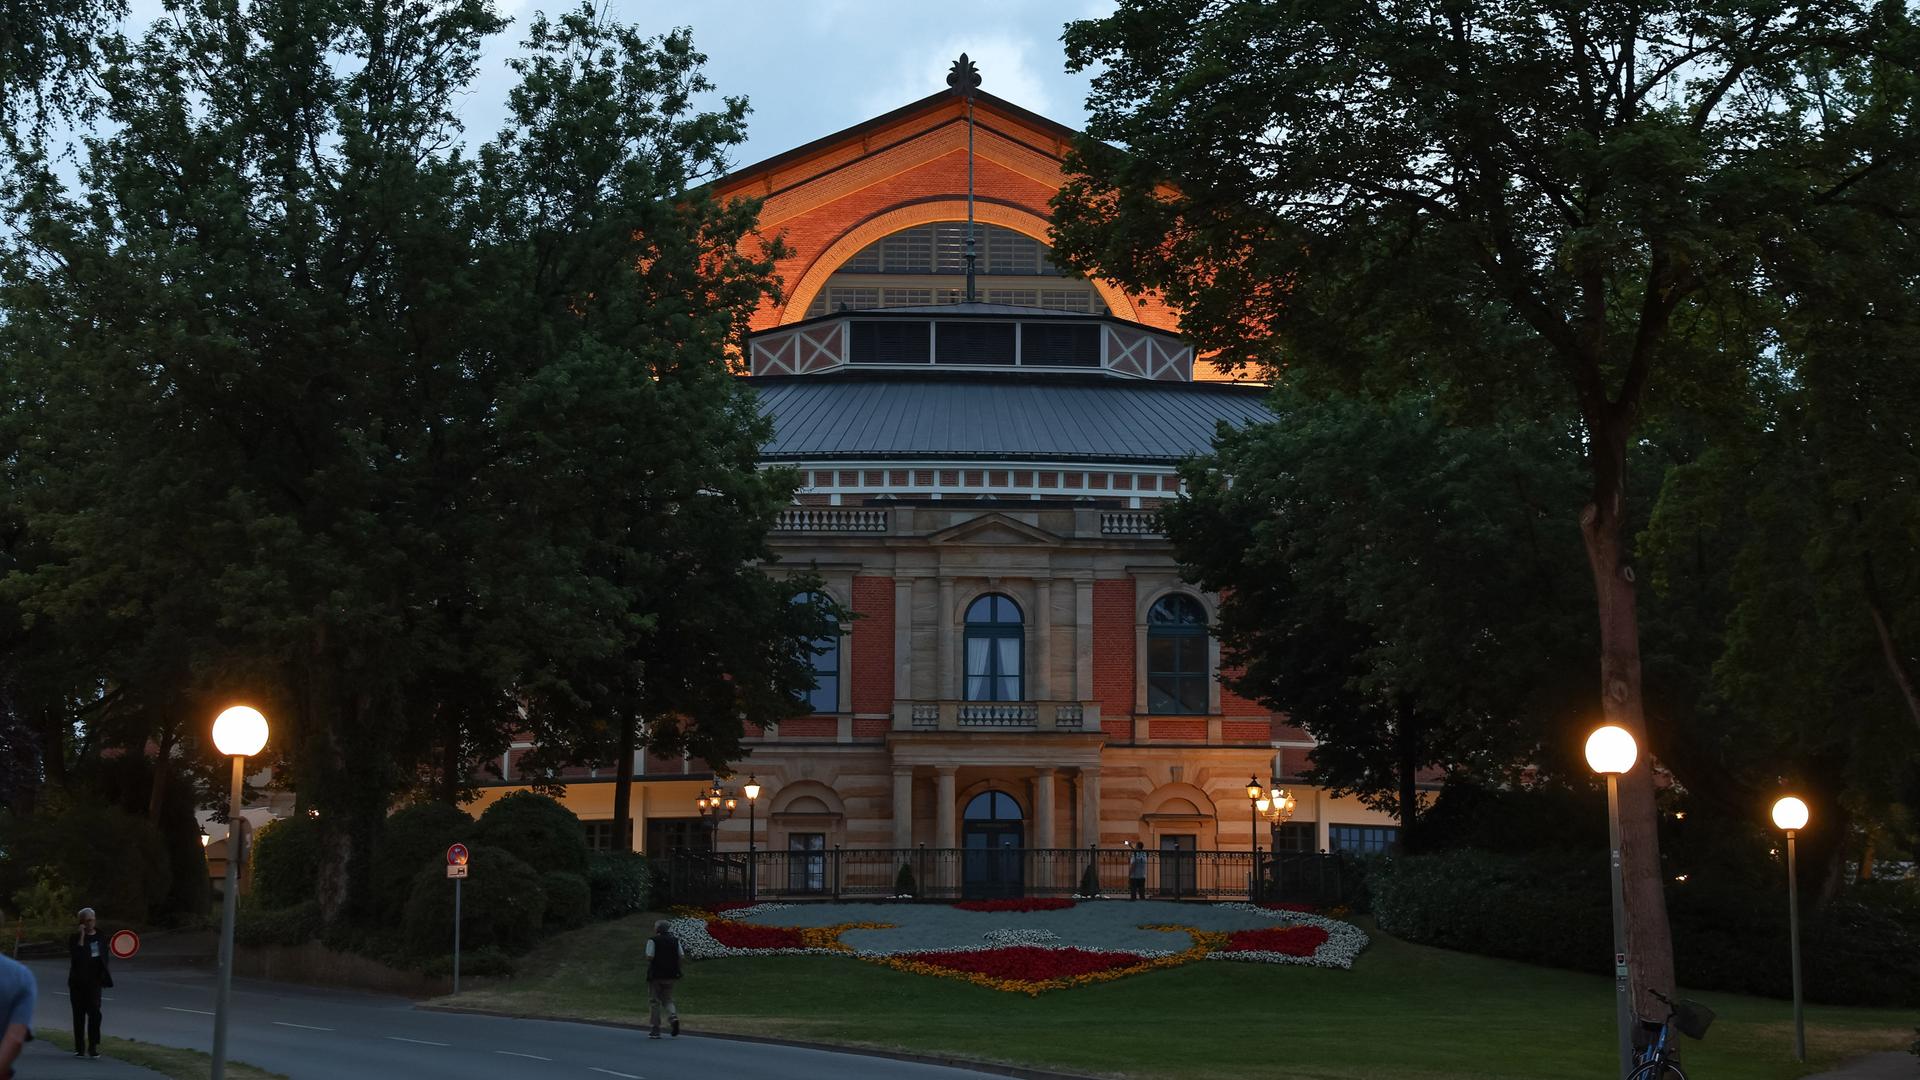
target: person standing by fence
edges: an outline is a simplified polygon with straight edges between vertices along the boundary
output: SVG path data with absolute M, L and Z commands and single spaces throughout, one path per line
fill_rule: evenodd
M 1129 887 L 1131 900 L 1144 900 L 1146 895 L 1147 855 L 1142 842 L 1135 841 L 1132 855 L 1129 864 Z
M 679 940 L 672 934 L 668 920 L 658 920 L 654 928 L 654 934 L 646 944 L 645 953 L 648 960 L 646 977 L 650 1004 L 650 1039 L 660 1039 L 662 1012 L 666 1014 L 672 1036 L 678 1037 L 680 1026 L 673 995 L 676 981 L 681 977 L 682 952 Z
M 93 908 L 82 908 L 78 913 L 78 929 L 69 939 L 70 967 L 68 981 L 75 1035 L 75 1057 L 98 1057 L 102 1018 L 101 1008 L 102 990 L 113 986 L 108 966 L 108 942 L 97 932 L 97 920 Z

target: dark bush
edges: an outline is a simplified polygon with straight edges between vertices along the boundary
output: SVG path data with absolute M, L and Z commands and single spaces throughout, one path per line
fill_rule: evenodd
M 474 840 L 479 843 L 505 849 L 540 872 L 558 871 L 585 876 L 588 870 L 589 850 L 582 825 L 577 817 L 554 799 L 530 792 L 523 791 L 509 794 L 486 809 L 473 831 Z
M 548 901 L 538 872 L 506 849 L 471 845 L 470 873 L 462 893 L 462 947 L 484 948 L 492 945 L 513 953 L 523 950 L 539 938 Z M 404 918 L 411 948 L 423 958 L 451 951 L 455 884 L 446 877 L 444 858 L 435 857 L 416 871 Z
M 1078 895 L 1086 897 L 1098 896 L 1100 891 L 1100 882 L 1097 865 L 1091 862 L 1082 872 L 1078 891 Z
M 319 820 L 304 816 L 295 816 L 270 822 L 255 834 L 245 868 L 250 876 L 250 898 L 263 908 L 285 908 L 315 898 L 319 866 L 323 863 Z
M 1611 953 L 1611 903 L 1604 851 L 1592 856 L 1541 853 L 1525 857 L 1466 850 L 1374 860 L 1366 878 L 1371 909 L 1381 928 L 1398 937 L 1423 944 L 1546 965 L 1595 971 L 1607 970 Z
M 95 908 L 103 922 L 118 924 L 144 924 L 164 905 L 172 884 L 172 870 L 166 847 L 157 829 L 146 820 L 111 807 L 77 802 L 62 806 L 49 799 L 31 819 L 0 813 L 0 848 L 8 856 L 0 861 L 0 899 L 9 901 L 16 893 L 34 887 L 33 870 L 51 870 L 71 889 L 78 904 Z
M 907 863 L 902 863 L 897 872 L 894 885 L 894 896 L 913 896 L 917 894 L 915 878 L 911 865 Z
M 251 947 L 274 945 L 297 946 L 320 938 L 324 926 L 318 900 L 310 898 L 290 906 L 274 907 L 263 906 L 250 897 L 242 900 L 239 906 L 234 931 L 234 939 L 238 945 Z
M 444 866 L 445 851 L 452 843 L 470 841 L 477 824 L 472 816 L 447 803 L 421 803 L 401 809 L 388 817 L 375 848 L 375 856 L 371 871 L 374 902 L 379 913 L 394 924 L 402 920 L 415 875 L 431 858 L 438 858 Z
M 463 979 L 470 977 L 511 977 L 515 971 L 515 964 L 512 958 L 497 948 L 466 949 L 463 942 L 461 957 L 461 974 Z M 421 965 L 419 969 L 422 973 L 430 976 L 447 977 L 452 974 L 452 956 L 450 952 L 433 957 Z
M 592 918 L 599 920 L 615 919 L 647 910 L 651 883 L 647 857 L 638 853 L 613 852 L 593 854 L 589 866 L 590 910 Z
M 589 920 L 591 907 L 591 893 L 587 879 L 579 875 L 555 871 L 543 874 L 539 877 L 546 896 L 544 928 L 549 933 L 580 927 Z

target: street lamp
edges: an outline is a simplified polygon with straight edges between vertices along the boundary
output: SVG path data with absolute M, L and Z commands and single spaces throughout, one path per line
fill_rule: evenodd
M 239 863 L 242 856 L 240 845 L 240 820 L 246 759 L 259 753 L 266 743 L 269 728 L 262 714 L 249 706 L 233 706 L 222 712 L 214 721 L 212 736 L 218 751 L 232 758 L 227 849 L 223 902 L 223 923 L 219 957 L 219 978 L 217 991 L 211 1073 L 212 1080 L 224 1080 L 228 1018 L 231 990 Z
M 1296 806 L 1296 799 L 1289 790 L 1273 785 L 1254 803 L 1261 818 L 1269 824 L 1270 831 L 1273 825 L 1290 820 Z M 1279 880 L 1281 864 L 1277 845 L 1272 845 L 1271 855 L 1276 867 L 1275 881 L 1277 886 Z
M 1249 901 L 1258 903 L 1259 864 L 1258 839 L 1258 818 L 1261 808 L 1261 802 L 1265 800 L 1266 788 L 1254 776 L 1250 778 L 1245 790 L 1250 803 L 1250 842 L 1251 864 L 1249 883 Z
M 712 788 L 704 790 L 696 800 L 696 805 L 701 815 L 709 819 L 712 831 L 710 849 L 714 855 L 718 856 L 718 823 L 724 818 L 731 818 L 737 807 L 737 799 L 716 783 Z
M 749 814 L 748 901 L 752 902 L 756 899 L 757 887 L 757 867 L 755 843 L 755 808 L 762 789 L 754 775 L 750 774 L 748 782 L 742 790 L 748 802 Z
M 1794 1018 L 1794 1052 L 1797 1063 L 1806 1060 L 1798 918 L 1795 842 L 1797 832 L 1806 826 L 1810 815 L 1806 803 L 1797 797 L 1787 796 L 1777 801 L 1772 808 L 1772 817 L 1775 825 L 1786 832 L 1789 882 L 1790 947 Z
M 1606 725 L 1594 730 L 1585 743 L 1585 755 L 1591 769 L 1606 777 L 1609 815 L 1610 869 L 1616 990 L 1616 1012 L 1619 1077 L 1626 1080 L 1632 1068 L 1632 1037 L 1633 1013 L 1629 988 L 1621 849 L 1621 836 L 1617 778 L 1631 769 L 1637 759 L 1637 746 L 1631 732 L 1614 725 Z

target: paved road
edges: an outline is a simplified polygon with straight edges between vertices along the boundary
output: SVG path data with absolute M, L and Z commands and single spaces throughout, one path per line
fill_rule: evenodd
M 644 1032 L 561 1022 L 507 1019 L 416 1010 L 403 998 L 237 979 L 229 1038 L 229 1055 L 298 1080 L 376 1080 L 387 1076 L 418 1080 L 594 1080 L 675 1080 L 703 1075 L 769 1077 L 796 1080 L 978 1080 L 986 1073 L 862 1056 L 683 1035 L 680 1039 L 647 1040 Z M 116 988 L 107 992 L 103 1010 L 107 1034 L 206 1051 L 211 1048 L 214 977 L 210 970 L 176 967 L 146 967 L 136 960 L 115 966 Z M 32 964 L 42 988 L 35 1026 L 64 1027 L 71 1023 L 63 963 Z

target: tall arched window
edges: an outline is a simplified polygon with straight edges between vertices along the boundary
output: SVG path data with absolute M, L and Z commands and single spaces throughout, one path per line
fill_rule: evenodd
M 836 625 L 833 632 L 812 643 L 810 663 L 816 684 L 804 697 L 809 707 L 816 714 L 831 714 L 839 712 L 840 662 L 840 636 Z M 795 597 L 794 603 L 814 603 L 817 598 L 815 594 L 804 593 Z
M 1205 613 L 1198 601 L 1191 596 L 1175 593 L 1162 598 L 1149 609 L 1147 639 L 1147 697 L 1149 714 L 1205 714 L 1208 710 L 1208 671 L 1209 643 Z
M 987 594 L 976 599 L 967 609 L 965 625 L 965 699 L 971 701 L 1020 701 L 1023 695 L 1023 623 L 1020 607 L 1011 599 L 1001 594 Z

